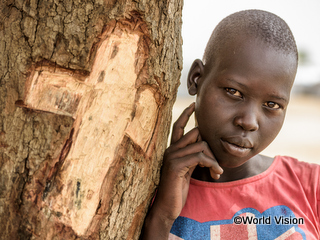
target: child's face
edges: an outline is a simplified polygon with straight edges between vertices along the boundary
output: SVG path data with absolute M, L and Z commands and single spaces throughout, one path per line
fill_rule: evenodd
M 274 139 L 281 129 L 284 120 L 291 89 L 296 71 L 296 61 L 294 57 L 275 50 L 259 41 L 248 37 L 244 37 L 225 46 L 217 58 L 213 66 L 206 65 L 197 83 L 197 94 L 195 114 L 202 139 L 207 142 L 220 165 L 226 167 L 238 167 L 267 147 Z

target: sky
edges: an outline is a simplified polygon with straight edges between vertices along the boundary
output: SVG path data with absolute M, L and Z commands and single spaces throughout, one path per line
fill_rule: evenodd
M 237 0 L 225 0 L 221 1 L 213 0 L 184 0 L 182 33 L 183 41 L 183 55 L 184 67 L 182 72 L 181 85 L 178 93 L 186 94 L 186 87 L 185 82 L 188 71 L 194 59 L 202 58 L 204 49 L 213 29 L 218 23 L 221 20 L 228 15 L 241 10 L 250 9 L 259 9 L 269 11 L 279 16 L 285 20 L 291 29 L 296 40 L 298 51 L 303 51 L 307 53 L 309 61 L 305 64 L 299 66 L 295 84 L 310 84 L 320 82 L 320 29 L 319 25 L 320 21 L 320 0 Z

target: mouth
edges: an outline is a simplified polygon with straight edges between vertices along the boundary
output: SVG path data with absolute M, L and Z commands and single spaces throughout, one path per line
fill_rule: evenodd
M 221 142 L 224 149 L 230 154 L 237 157 L 244 157 L 248 155 L 252 149 L 253 147 L 252 143 L 248 140 L 246 140 L 238 138 L 232 138 L 228 139 L 221 139 Z

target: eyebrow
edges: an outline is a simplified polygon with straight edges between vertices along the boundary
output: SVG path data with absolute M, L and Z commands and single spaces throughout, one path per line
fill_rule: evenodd
M 246 85 L 235 80 L 230 78 L 226 78 L 226 80 L 240 86 L 246 90 L 248 90 L 248 87 Z M 284 97 L 279 96 L 274 94 L 268 94 L 268 97 L 279 100 L 284 101 L 286 103 L 287 103 L 290 101 Z
M 247 89 L 248 87 L 246 85 L 235 80 L 230 78 L 226 78 L 227 81 L 231 82 L 240 86 L 243 88 Z
M 285 98 L 280 96 L 271 94 L 271 95 L 268 96 L 271 98 L 281 100 L 287 103 L 289 102 L 288 99 Z

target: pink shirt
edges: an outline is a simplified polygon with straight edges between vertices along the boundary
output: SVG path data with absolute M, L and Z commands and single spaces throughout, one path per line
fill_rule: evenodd
M 271 166 L 264 172 L 258 175 L 248 178 L 236 181 L 223 183 L 217 183 L 205 182 L 192 179 L 191 180 L 187 201 L 179 217 L 175 222 L 171 230 L 170 239 L 281 239 L 319 239 L 319 210 L 318 206 L 319 196 L 319 181 L 320 165 L 305 163 L 289 157 L 277 156 Z

